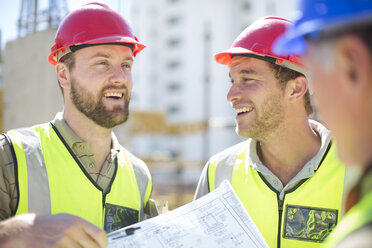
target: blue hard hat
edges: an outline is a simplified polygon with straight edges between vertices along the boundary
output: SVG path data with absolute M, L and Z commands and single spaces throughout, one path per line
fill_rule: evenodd
M 306 49 L 306 43 L 305 36 L 316 37 L 320 31 L 341 28 L 343 27 L 368 21 L 372 21 L 372 0 L 300 0 L 296 19 L 293 26 L 287 29 L 287 31 L 274 42 L 272 50 L 277 54 L 303 54 Z

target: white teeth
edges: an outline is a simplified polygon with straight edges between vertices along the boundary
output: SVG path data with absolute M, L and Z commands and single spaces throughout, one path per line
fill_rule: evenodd
M 235 109 L 237 114 L 248 112 L 252 111 L 253 108 L 252 107 L 248 108 L 249 107 L 243 107 L 245 108 L 241 108 Z
M 121 93 L 116 93 L 110 92 L 112 93 L 107 93 L 106 92 L 105 97 L 115 97 L 120 98 L 124 95 Z

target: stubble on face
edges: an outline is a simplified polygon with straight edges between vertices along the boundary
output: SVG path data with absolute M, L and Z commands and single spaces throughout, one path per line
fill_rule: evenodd
M 247 127 L 240 127 L 239 122 L 237 122 L 236 129 L 237 134 L 240 136 L 254 139 L 258 141 L 262 141 L 272 134 L 279 131 L 280 127 L 284 120 L 285 114 L 282 98 L 283 97 L 281 93 L 275 94 L 268 96 L 263 102 L 262 106 L 255 106 L 255 117 Z
M 108 110 L 104 105 L 103 101 L 104 95 L 103 91 L 110 89 L 122 89 L 126 86 L 117 87 L 119 86 L 108 86 L 104 88 L 96 95 L 93 94 L 88 91 L 80 86 L 74 78 L 71 82 L 71 92 L 70 97 L 72 101 L 76 108 L 88 118 L 94 122 L 98 125 L 105 128 L 112 128 L 123 123 L 127 121 L 129 114 L 129 109 L 130 95 L 127 93 L 124 94 L 124 104 L 122 105 L 115 106 L 112 110 Z

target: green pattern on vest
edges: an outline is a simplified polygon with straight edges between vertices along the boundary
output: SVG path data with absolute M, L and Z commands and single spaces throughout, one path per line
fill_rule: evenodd
M 230 180 L 233 187 L 240 199 L 270 247 L 299 248 L 309 248 L 322 247 L 322 243 L 338 222 L 342 203 L 343 188 L 345 169 L 344 165 L 338 160 L 334 144 L 328 152 L 320 167 L 312 177 L 304 181 L 294 189 L 286 192 L 283 201 L 279 200 L 279 192 L 275 191 L 257 171 L 251 165 L 246 163 L 247 150 L 245 150 L 237 155 L 234 166 L 230 166 L 233 171 L 231 178 L 225 178 Z M 209 187 L 211 191 L 222 182 L 216 181 L 216 174 L 218 174 L 218 170 L 226 170 L 226 164 L 219 163 L 218 159 L 209 163 L 208 174 Z

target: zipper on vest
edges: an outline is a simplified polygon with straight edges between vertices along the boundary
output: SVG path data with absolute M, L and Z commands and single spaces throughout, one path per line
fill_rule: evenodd
M 107 194 L 103 192 L 102 193 L 102 204 L 103 210 L 105 210 L 106 196 Z
M 278 228 L 277 243 L 277 247 L 280 248 L 281 246 L 281 233 L 282 217 L 283 209 L 284 197 L 283 200 L 280 200 L 279 198 L 279 194 L 278 196 L 278 217 L 279 215 Z
M 280 248 L 281 246 L 281 233 L 282 217 L 283 207 L 285 196 L 285 194 L 284 193 L 283 200 L 280 200 L 280 192 L 275 189 L 265 178 L 262 174 L 258 172 L 258 174 L 267 187 L 273 191 L 277 195 L 278 213 L 278 220 L 277 243 L 277 248 Z

